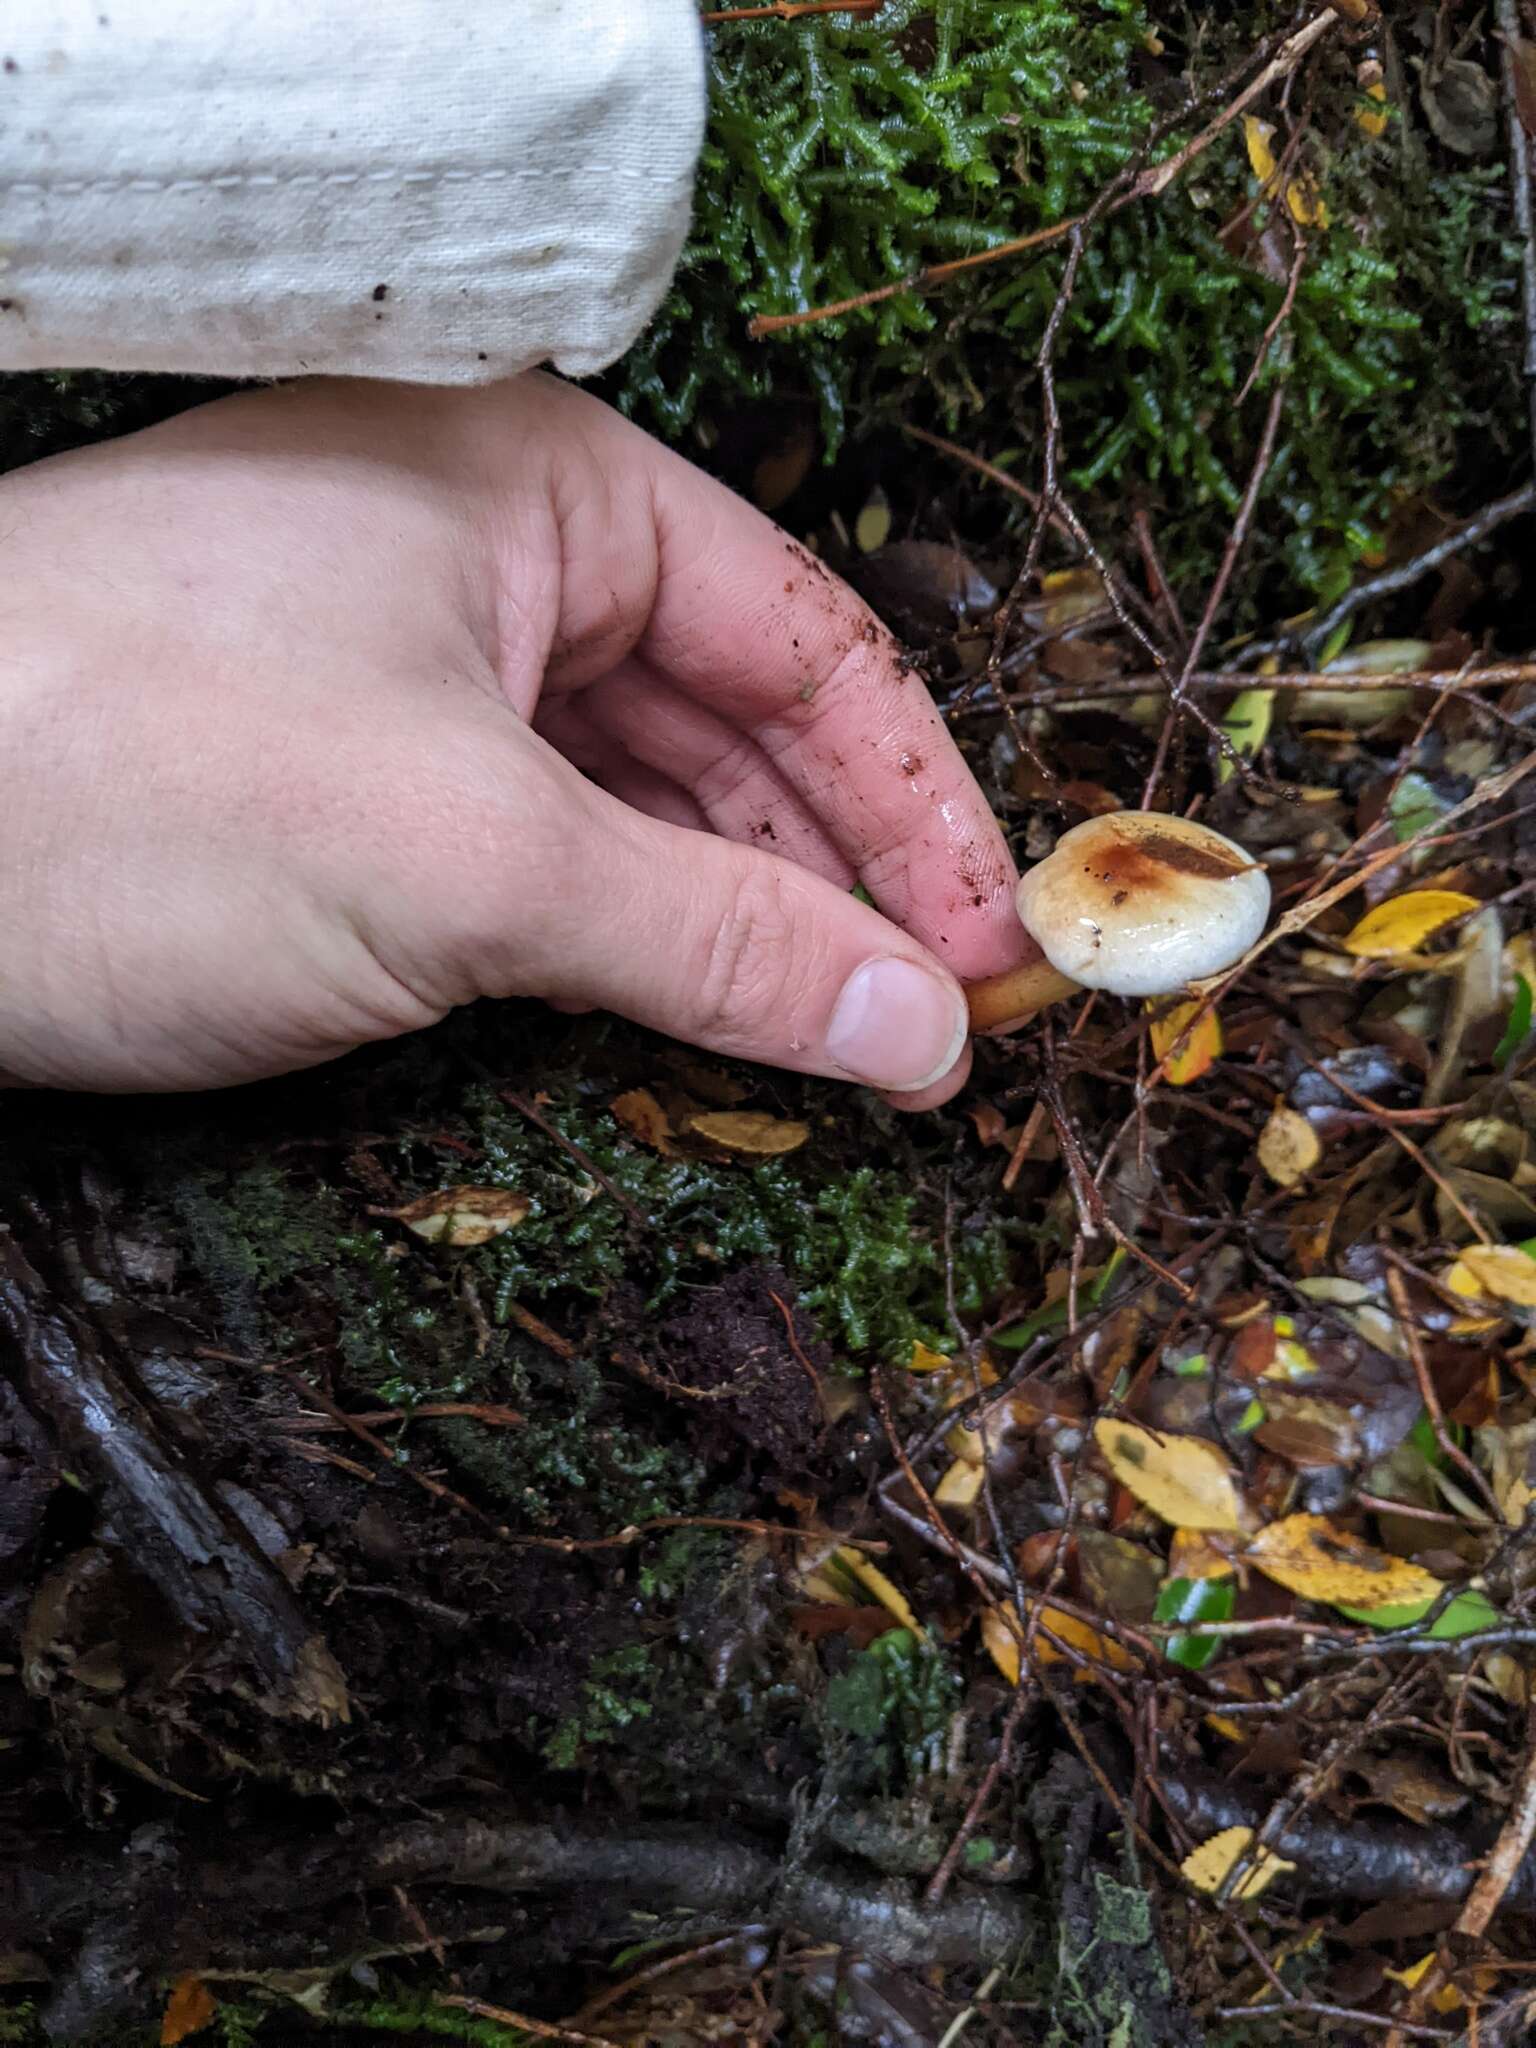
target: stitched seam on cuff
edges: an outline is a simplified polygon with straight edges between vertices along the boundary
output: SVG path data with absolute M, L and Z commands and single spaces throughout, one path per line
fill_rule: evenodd
M 584 164 L 567 166 L 495 166 L 427 171 L 397 169 L 286 173 L 224 173 L 195 178 L 160 179 L 116 177 L 93 180 L 21 180 L 0 186 L 0 197 L 68 197 L 125 193 L 151 195 L 206 190 L 279 190 L 393 184 L 483 183 L 528 180 L 547 177 L 611 178 L 636 183 L 657 183 L 655 169 Z

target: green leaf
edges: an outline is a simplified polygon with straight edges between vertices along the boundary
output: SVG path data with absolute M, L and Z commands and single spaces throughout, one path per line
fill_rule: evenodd
M 1458 1595 L 1430 1627 L 1429 1636 L 1436 1640 L 1450 1640 L 1497 1626 L 1503 1617 L 1480 1591 L 1472 1590 Z M 1434 1603 L 1432 1599 L 1418 1602 L 1359 1609 L 1336 1603 L 1338 1612 L 1353 1620 L 1381 1629 L 1409 1627 L 1421 1620 Z
M 1493 1056 L 1494 1066 L 1503 1067 L 1519 1049 L 1531 1031 L 1533 1012 L 1533 993 L 1531 985 L 1525 977 L 1516 975 L 1516 992 L 1504 1030 Z
M 1178 1578 L 1165 1582 L 1158 1594 L 1153 1617 L 1158 1622 L 1177 1623 L 1230 1620 L 1235 1606 L 1235 1579 L 1229 1578 Z M 1222 1638 L 1210 1634 L 1168 1637 L 1164 1654 L 1172 1661 L 1192 1670 L 1203 1669 L 1216 1655 L 1222 1646 Z
M 1414 771 L 1404 775 L 1393 792 L 1388 808 L 1388 813 L 1395 837 L 1401 844 L 1439 820 L 1450 808 L 1450 802 L 1443 798 L 1423 776 Z
M 1209 1371 L 1209 1363 L 1205 1352 L 1199 1352 L 1179 1360 L 1172 1369 L 1177 1377 L 1199 1377 L 1207 1375 Z
M 1274 689 L 1252 688 L 1240 692 L 1233 700 L 1221 728 L 1235 752 L 1247 758 L 1258 753 L 1267 738 L 1273 718 L 1275 694 Z M 1218 784 L 1226 784 L 1233 772 L 1233 762 L 1224 754 L 1216 767 Z
M 1247 1434 L 1258 1428 L 1264 1421 L 1266 1412 L 1264 1406 L 1257 1398 L 1251 1398 L 1236 1426 L 1238 1434 Z

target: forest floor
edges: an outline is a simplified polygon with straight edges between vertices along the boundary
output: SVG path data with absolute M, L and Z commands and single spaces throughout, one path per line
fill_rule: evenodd
M 1530 2039 L 1536 1898 L 1536 776 L 1530 457 L 1407 497 L 1375 557 L 1329 605 L 1237 635 L 1224 608 L 1251 555 L 1290 387 L 1280 379 L 1251 405 L 1250 473 L 1213 575 L 1176 593 L 1146 505 L 1106 552 L 1060 490 L 1045 343 L 1043 498 L 948 434 L 884 424 L 818 470 L 804 412 L 762 407 L 721 466 L 863 592 L 911 650 L 1026 863 L 1083 818 L 1144 803 L 1203 817 L 1267 863 L 1277 918 L 1241 967 L 1171 1011 L 1080 996 L 979 1053 L 960 1101 L 912 1119 L 848 1090 L 714 1061 L 609 1020 L 490 1005 L 316 1075 L 190 1102 L 7 1099 L 0 1201 L 0 2040 L 378 2040 L 982 2048 L 1260 2048 L 1284 2041 L 1497 2047 Z M 1522 152 L 1522 80 L 1489 34 L 1474 52 Z

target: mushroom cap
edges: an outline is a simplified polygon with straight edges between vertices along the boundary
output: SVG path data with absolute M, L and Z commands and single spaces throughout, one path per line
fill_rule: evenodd
M 1164 996 L 1233 965 L 1262 933 L 1271 901 L 1267 874 L 1241 847 L 1208 827 L 1178 817 L 1146 812 L 1117 812 L 1088 820 L 1063 834 L 1051 854 L 1024 874 L 1015 895 L 1019 916 L 1053 967 L 1081 985 L 1124 997 Z

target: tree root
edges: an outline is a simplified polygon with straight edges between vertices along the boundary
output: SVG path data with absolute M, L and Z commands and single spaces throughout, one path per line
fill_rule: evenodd
M 236 1860 L 199 1859 L 158 1842 L 139 1845 L 137 1884 L 125 1872 L 122 1853 L 74 1853 L 51 1875 L 19 1867 L 38 1845 L 0 1842 L 0 1898 L 7 1943 L 54 1958 L 53 1990 L 44 2018 L 58 2038 L 67 2039 L 119 2016 L 156 1975 L 280 1967 L 288 1956 L 313 1967 L 312 1931 L 317 1910 L 374 1892 L 391 1899 L 397 1886 L 427 1899 L 428 1920 L 451 1914 L 453 1892 L 574 1898 L 602 1915 L 598 1938 L 632 1938 L 634 1909 L 651 1916 L 705 1914 L 713 1925 L 761 1921 L 906 1967 L 985 1963 L 1025 1941 L 1033 1925 L 1027 1902 L 958 1888 L 938 1908 L 926 1908 L 908 1884 L 863 1880 L 845 1869 L 788 1870 L 772 1851 L 743 1838 L 658 1826 L 623 1833 L 454 1817 L 408 1823 L 366 1839 L 290 1842 L 260 1850 L 244 1843 Z M 122 1964 L 121 1928 L 131 1922 L 137 1937 L 132 1974 Z

